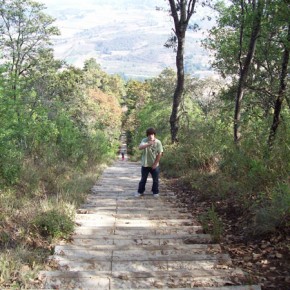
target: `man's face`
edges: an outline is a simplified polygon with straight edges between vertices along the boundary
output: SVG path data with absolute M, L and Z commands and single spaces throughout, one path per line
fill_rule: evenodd
M 155 134 L 149 134 L 148 136 L 148 140 L 151 141 L 155 140 Z

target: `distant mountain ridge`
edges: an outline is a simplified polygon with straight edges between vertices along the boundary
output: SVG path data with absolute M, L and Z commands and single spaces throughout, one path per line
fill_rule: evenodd
M 156 6 L 166 6 L 166 1 L 148 0 L 144 1 L 138 0 L 86 0 L 83 5 L 72 2 L 69 8 L 64 5 L 46 5 L 48 8 L 47 13 L 57 19 L 55 25 L 59 27 L 62 32 L 61 36 L 54 39 L 55 58 L 65 59 L 69 64 L 82 67 L 85 60 L 94 57 L 101 66 L 109 74 L 119 73 L 126 78 L 145 78 L 157 76 L 164 68 L 169 67 L 175 69 L 175 54 L 172 49 L 165 48 L 164 44 L 170 35 L 173 27 L 170 16 L 164 11 L 156 11 Z M 186 42 L 186 71 L 197 76 L 202 76 L 211 73 L 208 54 L 200 45 L 200 41 L 203 36 L 202 31 L 196 32 L 188 31 Z M 200 19 L 194 19 L 200 23 Z

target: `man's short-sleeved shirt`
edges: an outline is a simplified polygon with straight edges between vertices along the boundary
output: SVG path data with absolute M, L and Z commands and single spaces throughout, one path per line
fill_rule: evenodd
M 152 167 L 156 158 L 156 157 L 158 154 L 163 152 L 163 147 L 161 141 L 157 139 L 155 139 L 155 144 L 150 146 L 144 149 L 143 150 L 141 161 L 142 166 L 145 167 Z M 143 138 L 140 144 L 141 145 L 145 144 L 149 142 L 148 138 Z

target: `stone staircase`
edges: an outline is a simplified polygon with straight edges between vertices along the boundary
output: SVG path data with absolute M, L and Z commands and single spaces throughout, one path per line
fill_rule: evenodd
M 233 267 L 229 255 L 222 252 L 220 246 L 212 243 L 210 235 L 202 234 L 202 228 L 186 210 L 177 206 L 175 195 L 161 186 L 160 198 L 154 198 L 150 192 L 145 193 L 144 197 L 138 198 L 134 196 L 140 177 L 140 164 L 121 160 L 104 171 L 102 177 L 92 189 L 92 193 L 87 197 L 87 201 L 78 211 L 76 218 L 77 226 L 71 243 L 61 244 L 55 247 L 55 253 L 50 259 L 57 263 L 59 269 L 55 271 L 40 272 L 40 278 L 44 281 L 42 289 L 98 289 L 102 290 L 129 289 L 184 289 L 243 290 L 247 289 L 260 290 L 260 285 L 246 285 L 247 275 L 239 269 Z M 148 178 L 147 191 L 151 188 L 151 178 Z

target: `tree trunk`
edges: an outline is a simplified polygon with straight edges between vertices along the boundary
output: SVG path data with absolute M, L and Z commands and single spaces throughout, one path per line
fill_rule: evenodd
M 288 30 L 287 41 L 285 45 L 284 46 L 284 51 L 283 55 L 281 72 L 280 79 L 280 83 L 279 90 L 277 98 L 275 102 L 275 106 L 274 111 L 272 126 L 271 127 L 269 136 L 268 143 L 270 149 L 272 148 L 276 133 L 277 130 L 280 122 L 280 114 L 282 106 L 283 101 L 285 97 L 286 87 L 286 80 L 288 68 L 289 60 L 289 53 L 290 31 L 290 24 L 288 24 Z
M 194 11 L 196 0 L 189 0 L 191 1 L 183 0 L 176 1 L 172 0 L 168 0 L 170 7 L 171 11 L 171 15 L 174 21 L 174 25 L 175 29 L 174 31 L 177 38 L 177 50 L 176 57 L 177 77 L 177 81 L 175 91 L 173 96 L 172 111 L 170 118 L 171 135 L 171 139 L 172 143 L 176 143 L 178 141 L 179 119 L 178 112 L 179 114 L 179 107 L 182 99 L 182 95 L 184 90 L 184 58 L 185 36 L 187 27 L 190 19 Z
M 245 87 L 246 82 L 250 66 L 255 52 L 257 39 L 260 31 L 262 14 L 264 4 L 264 0 L 257 0 L 258 3 L 256 8 L 256 0 L 253 0 L 253 9 L 256 14 L 253 21 L 251 34 L 247 53 L 246 57 L 243 63 L 241 61 L 241 55 L 242 47 L 240 47 L 240 54 L 239 58 L 240 66 L 240 75 L 238 83 L 235 106 L 234 121 L 234 139 L 235 143 L 239 143 L 241 136 L 240 130 L 241 114 L 241 103 L 243 98 Z M 240 41 L 240 45 L 242 45 L 243 31 L 244 27 L 242 22 L 241 28 Z M 241 7 L 243 12 L 244 6 L 244 2 L 245 1 L 241 0 Z
M 171 134 L 171 139 L 172 143 L 174 143 L 178 141 L 177 136 L 179 128 L 179 117 L 178 115 L 180 103 L 181 103 L 184 86 L 184 44 L 185 42 L 184 37 L 180 37 L 180 40 L 178 40 L 178 45 L 176 58 L 177 76 L 177 82 L 176 87 L 173 98 L 172 111 L 170 118 Z

